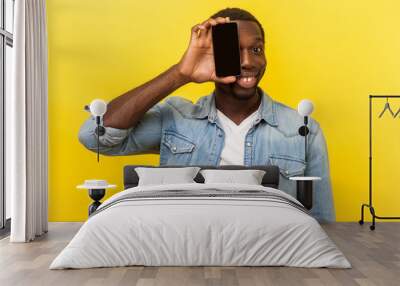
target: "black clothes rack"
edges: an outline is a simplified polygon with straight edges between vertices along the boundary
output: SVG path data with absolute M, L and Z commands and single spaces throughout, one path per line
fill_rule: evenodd
M 373 99 L 377 99 L 386 98 L 384 99 L 393 98 L 400 98 L 400 95 L 369 95 L 369 204 L 362 204 L 361 209 L 361 218 L 359 222 L 360 226 L 364 224 L 364 209 L 365 207 L 369 208 L 370 212 L 372 216 L 372 225 L 370 225 L 370 230 L 375 230 L 375 219 L 385 220 L 389 220 L 400 219 L 400 217 L 386 217 L 377 215 L 373 206 L 372 193 L 372 105 Z

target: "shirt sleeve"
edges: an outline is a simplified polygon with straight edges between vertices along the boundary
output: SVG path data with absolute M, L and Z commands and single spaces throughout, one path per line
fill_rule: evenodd
M 119 129 L 111 127 L 105 127 L 105 134 L 99 137 L 99 150 L 100 154 L 114 156 L 140 154 L 143 153 L 159 153 L 161 134 L 162 119 L 161 110 L 162 106 L 161 104 L 157 104 L 147 112 L 145 114 L 141 120 L 135 126 L 128 129 Z M 95 132 L 97 125 L 94 117 L 90 116 L 82 125 L 79 131 L 79 140 L 89 151 L 97 152 L 97 136 Z
M 309 142 L 307 154 L 307 164 L 305 172 L 305 176 L 317 176 L 322 178 L 318 181 L 314 181 L 313 192 L 313 207 L 311 210 L 311 214 L 321 222 L 331 222 L 335 221 L 335 212 L 332 191 L 329 162 L 326 142 L 322 131 L 317 122 L 316 125 L 316 130 L 314 133 L 310 133 L 309 138 Z

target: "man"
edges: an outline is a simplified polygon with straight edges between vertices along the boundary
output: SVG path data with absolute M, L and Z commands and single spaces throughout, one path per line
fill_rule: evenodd
M 258 87 L 267 65 L 264 49 L 264 31 L 257 19 L 248 12 L 237 8 L 228 8 L 218 12 L 209 19 L 191 28 L 191 37 L 189 46 L 179 63 L 145 84 L 139 86 L 116 98 L 109 103 L 103 121 L 106 131 L 100 138 L 100 153 L 108 155 L 126 155 L 142 153 L 160 153 L 160 165 L 220 165 L 224 164 L 255 165 L 275 164 L 281 169 L 280 189 L 295 197 L 296 191 L 295 182 L 288 179 L 292 176 L 305 175 L 320 176 L 323 180 L 315 182 L 313 216 L 322 221 L 331 221 L 335 219 L 331 189 L 328 158 L 325 141 L 321 130 L 317 122 L 311 119 L 309 125 L 310 130 L 307 154 L 307 166 L 305 163 L 304 138 L 298 134 L 298 128 L 302 123 L 302 119 L 295 110 L 273 100 Z M 218 78 L 215 74 L 211 34 L 211 27 L 234 20 L 238 25 L 241 62 L 241 76 Z M 216 82 L 213 94 L 200 98 L 195 105 L 183 98 L 175 97 L 168 98 L 164 103 L 158 103 L 178 88 L 190 82 L 202 83 L 209 81 Z M 78 138 L 89 150 L 97 151 L 96 127 L 94 118 L 89 118 L 82 126 Z

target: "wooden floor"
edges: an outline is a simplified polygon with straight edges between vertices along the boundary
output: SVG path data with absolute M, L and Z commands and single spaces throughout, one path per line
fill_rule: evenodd
M 356 223 L 337 223 L 330 225 L 325 225 L 324 228 L 346 256 L 352 264 L 353 268 L 348 270 L 334 269 L 311 269 L 280 267 L 130 267 L 75 270 L 48 270 L 49 264 L 79 229 L 81 223 L 50 223 L 48 234 L 32 243 L 23 244 L 10 244 L 8 237 L 0 241 L 0 286 L 35 285 L 69 286 L 82 285 L 165 285 L 169 286 L 190 285 L 254 285 L 258 286 L 265 285 L 381 285 L 387 286 L 394 285 L 400 285 L 400 223 L 378 223 L 377 228 L 374 232 L 370 231 L 367 225 L 360 226 Z

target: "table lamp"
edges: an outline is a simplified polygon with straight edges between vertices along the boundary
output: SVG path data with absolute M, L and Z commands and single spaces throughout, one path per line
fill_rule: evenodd
M 297 199 L 303 204 L 306 209 L 310 210 L 313 206 L 313 181 L 321 180 L 322 179 L 319 177 L 304 176 L 306 177 L 290 177 L 290 180 L 296 181 L 297 185 Z M 304 158 L 306 166 L 307 164 L 307 136 L 310 132 L 307 126 L 308 124 L 308 116 L 312 113 L 314 108 L 312 102 L 309 100 L 305 99 L 300 101 L 298 105 L 298 112 L 304 119 L 304 125 L 300 127 L 298 131 L 300 135 L 305 137 L 305 153 Z

